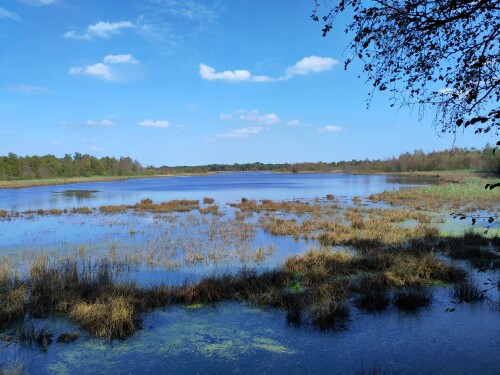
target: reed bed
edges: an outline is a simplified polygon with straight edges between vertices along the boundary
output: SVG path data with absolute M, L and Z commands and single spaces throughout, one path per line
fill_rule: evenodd
M 176 200 L 158 203 L 145 199 L 134 205 L 102 206 L 98 208 L 79 207 L 68 210 L 35 210 L 25 213 L 27 218 L 33 215 L 103 215 L 108 226 L 123 225 L 111 215 L 126 213 L 145 222 L 141 224 L 125 221 L 130 236 L 141 236 L 137 243 L 125 244 L 111 242 L 106 245 L 83 246 L 63 256 L 46 252 L 28 253 L 17 259 L 6 257 L 0 260 L 0 301 L 0 330 L 37 317 L 64 314 L 92 335 L 112 340 L 126 337 L 140 328 L 142 315 L 151 309 L 172 304 L 203 304 L 229 300 L 276 307 L 286 310 L 286 320 L 293 325 L 310 325 L 321 330 L 344 329 L 351 315 L 352 301 L 356 307 L 370 311 L 386 309 L 391 304 L 403 310 L 412 311 L 433 302 L 429 286 L 444 283 L 456 283 L 455 299 L 474 301 L 480 291 L 467 284 L 465 271 L 443 261 L 434 255 L 436 251 L 461 259 L 479 259 L 490 268 L 498 268 L 498 238 L 488 239 L 474 232 L 466 232 L 460 237 L 443 237 L 433 223 L 439 219 L 425 211 L 434 204 L 412 205 L 400 210 L 365 207 L 360 199 L 355 206 L 339 206 L 335 197 L 326 196 L 326 200 L 277 202 L 269 200 L 256 201 L 242 198 L 240 202 L 230 204 L 229 214 L 218 206 L 212 198 L 204 197 L 202 206 L 198 200 Z M 233 273 L 218 273 L 204 277 L 198 282 L 186 282 L 180 285 L 159 285 L 144 287 L 131 283 L 118 282 L 118 276 L 143 266 L 169 268 L 225 263 L 241 265 L 241 270 Z M 250 264 L 260 264 L 277 251 L 273 244 L 254 246 L 259 230 L 278 236 L 290 236 L 314 241 L 319 246 L 287 258 L 275 268 L 257 271 L 246 266 Z M 406 192 L 388 196 L 399 202 L 410 199 Z M 11 218 L 17 213 L 0 211 L 0 218 Z M 411 227 L 402 226 L 409 219 L 417 223 Z M 349 246 L 344 251 L 333 250 L 333 246 Z M 38 334 L 30 331 L 27 337 Z M 380 196 L 372 200 L 389 198 Z
M 141 315 L 150 309 L 175 303 L 190 305 L 194 303 L 213 303 L 225 300 L 243 301 L 283 308 L 288 311 L 289 319 L 300 317 L 301 324 L 309 324 L 322 330 L 331 329 L 343 329 L 350 310 L 348 299 L 362 290 L 369 290 L 376 284 L 375 290 L 386 292 L 393 288 L 463 280 L 463 273 L 430 255 L 412 255 L 405 252 L 382 254 L 378 252 L 356 255 L 324 248 L 310 250 L 303 254 L 288 258 L 283 265 L 268 271 L 258 272 L 244 269 L 236 273 L 215 274 L 204 278 L 200 282 L 171 286 L 164 285 L 149 287 L 141 287 L 132 283 L 117 283 L 114 276 L 122 270 L 121 265 L 106 258 L 89 260 L 83 251 L 75 258 L 59 258 L 45 254 L 34 257 L 31 261 L 26 275 L 22 277 L 4 271 L 1 280 L 3 300 L 13 301 L 0 307 L 4 328 L 34 317 L 43 317 L 62 312 L 92 335 L 111 339 L 127 337 L 140 327 Z M 369 280 L 367 273 L 374 274 Z
M 500 193 L 499 189 L 488 190 L 484 188 L 487 183 L 499 183 L 500 179 L 488 179 L 472 178 L 459 183 L 452 183 L 440 185 L 435 185 L 419 188 L 405 188 L 371 195 L 369 199 L 373 202 L 385 202 L 391 205 L 407 207 L 419 210 L 435 211 L 440 212 L 460 210 L 464 212 L 483 210 L 493 212 L 497 212 L 499 208 L 498 203 L 500 200 Z

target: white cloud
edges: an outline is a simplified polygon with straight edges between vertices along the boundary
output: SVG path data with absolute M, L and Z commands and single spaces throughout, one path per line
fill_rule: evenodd
M 69 70 L 69 74 L 73 75 L 80 74 L 98 78 L 110 81 L 114 80 L 115 78 L 109 66 L 105 64 L 101 63 L 97 63 L 93 65 L 89 65 L 85 67 L 73 67 Z
M 300 126 L 301 124 L 300 120 L 296 119 L 292 119 L 294 120 L 287 121 L 285 124 L 285 125 L 290 126 Z
M 46 88 L 38 86 L 35 86 L 23 84 L 19 84 L 19 85 L 10 86 L 8 90 L 22 94 L 36 94 L 49 93 L 49 92 Z
M 0 7 L 0 19 L 6 18 L 11 19 L 16 21 L 20 21 L 21 20 L 20 16 L 15 13 L 8 10 L 4 8 Z
M 58 140 L 52 140 L 50 143 L 53 145 L 58 145 L 62 144 L 62 141 Z
M 284 76 L 278 77 L 273 77 L 265 75 L 254 75 L 248 70 L 244 69 L 232 71 L 228 70 L 220 72 L 216 72 L 214 68 L 202 63 L 199 66 L 199 74 L 202 79 L 213 81 L 214 80 L 218 80 L 235 83 L 246 82 L 266 82 L 281 81 L 290 79 L 297 75 L 305 75 L 314 72 L 320 72 L 329 70 L 340 61 L 326 57 L 310 56 L 302 59 L 292 66 L 286 68 Z
M 322 128 L 318 128 L 317 131 L 321 133 L 336 133 L 342 131 L 342 128 L 339 126 L 329 125 Z
M 215 72 L 215 69 L 211 67 L 201 63 L 199 66 L 199 73 L 202 79 L 209 80 L 222 80 L 228 82 L 238 82 L 247 81 L 251 79 L 251 73 L 247 70 L 239 70 L 231 71 Z
M 137 64 L 140 62 L 134 58 L 131 54 L 121 54 L 119 55 L 108 55 L 104 57 L 104 61 L 105 63 L 116 64 Z
M 103 58 L 104 63 L 99 62 L 95 64 L 84 67 L 72 67 L 68 72 L 69 74 L 74 75 L 80 74 L 102 79 L 109 81 L 112 81 L 117 79 L 116 75 L 113 69 L 105 63 L 112 64 L 139 64 L 139 61 L 134 58 L 131 54 L 123 54 L 121 55 L 107 55 Z
M 261 124 L 262 125 L 273 125 L 283 120 L 275 113 L 260 114 L 258 110 L 254 110 L 250 111 L 246 110 L 239 110 L 235 112 L 230 114 L 220 114 L 219 117 L 222 120 L 237 120 L 248 121 Z
M 87 40 L 91 40 L 96 37 L 108 39 L 116 35 L 120 34 L 123 29 L 128 29 L 137 27 L 133 23 L 129 21 L 111 22 L 104 22 L 100 21 L 95 24 L 90 25 L 86 28 L 85 33 L 79 34 L 72 30 L 65 33 L 64 38 L 72 39 Z
M 86 123 L 86 125 L 94 127 L 110 127 L 114 125 L 115 124 L 111 121 L 106 119 L 101 121 L 88 120 Z
M 291 78 L 296 75 L 303 75 L 308 74 L 312 72 L 320 72 L 324 71 L 329 70 L 335 65 L 339 63 L 339 61 L 331 58 L 320 57 L 316 56 L 310 56 L 302 59 L 292 66 L 287 68 L 285 72 L 285 78 L 287 79 Z
M 245 138 L 251 135 L 255 135 L 259 133 L 264 130 L 264 128 L 259 126 L 260 127 L 248 127 L 239 129 L 235 129 L 229 132 L 225 133 L 217 134 L 218 139 L 219 138 Z
M 138 124 L 140 126 L 147 127 L 164 128 L 168 128 L 170 125 L 168 121 L 164 120 L 158 120 L 148 119 L 143 121 Z

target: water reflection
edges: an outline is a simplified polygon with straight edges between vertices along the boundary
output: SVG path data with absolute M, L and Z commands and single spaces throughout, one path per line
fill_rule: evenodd
M 84 204 L 91 207 L 114 204 L 133 204 L 145 198 L 150 198 L 157 202 L 175 199 L 201 199 L 206 196 L 214 198 L 222 204 L 237 201 L 244 197 L 251 199 L 260 199 L 285 200 L 297 198 L 307 199 L 330 194 L 351 198 L 355 196 L 363 197 L 385 190 L 391 190 L 406 186 L 435 183 L 434 179 L 411 179 L 407 177 L 378 175 L 354 175 L 334 173 L 322 174 L 280 174 L 257 172 L 247 173 L 224 173 L 202 176 L 137 179 L 122 181 L 98 182 L 60 186 L 36 187 L 20 189 L 0 189 L 0 209 L 20 211 L 38 209 L 65 209 Z
M 99 190 L 64 190 L 66 191 L 58 192 L 54 192 L 54 194 L 60 194 L 66 197 L 72 198 L 76 198 L 79 200 L 93 198 L 95 193 L 99 192 L 97 191 Z

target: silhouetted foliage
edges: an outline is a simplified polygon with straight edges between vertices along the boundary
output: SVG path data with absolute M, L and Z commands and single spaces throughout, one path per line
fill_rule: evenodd
M 499 132 L 500 112 L 498 105 L 500 98 L 500 77 L 498 73 L 500 66 L 500 0 L 336 0 L 321 14 L 320 1 L 314 0 L 315 6 L 312 15 L 312 20 L 324 22 L 323 35 L 327 35 L 333 28 L 333 22 L 340 13 L 352 13 L 352 18 L 345 28 L 345 32 L 354 35 L 349 47 L 353 53 L 345 60 L 345 68 L 356 58 L 362 61 L 364 70 L 373 86 L 373 90 L 391 91 L 392 105 L 398 103 L 404 105 L 418 105 L 421 111 L 430 104 L 436 108 L 435 124 L 444 132 L 456 132 L 457 127 L 474 125 L 476 133 Z

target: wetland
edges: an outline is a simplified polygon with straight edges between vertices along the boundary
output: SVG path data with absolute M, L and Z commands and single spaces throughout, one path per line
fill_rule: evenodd
M 496 373 L 500 365 L 498 330 L 500 325 L 499 280 L 499 230 L 487 219 L 498 214 L 500 193 L 484 189 L 483 179 L 443 184 L 431 178 L 376 175 L 322 174 L 279 174 L 250 172 L 86 183 L 0 190 L 0 371 L 41 374 L 98 371 L 105 373 L 191 373 L 196 372 L 361 373 Z M 468 219 L 453 218 L 457 214 L 482 216 L 473 227 Z

